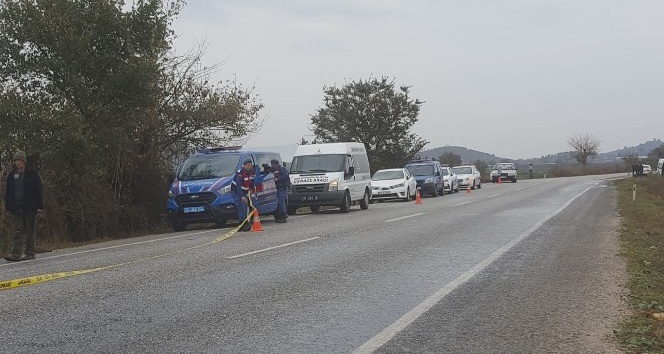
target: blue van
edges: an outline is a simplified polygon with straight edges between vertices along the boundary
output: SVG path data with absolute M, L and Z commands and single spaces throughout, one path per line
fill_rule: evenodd
M 231 193 L 231 184 L 235 174 L 242 166 L 242 162 L 248 158 L 253 161 L 256 174 L 256 194 L 252 199 L 253 205 L 258 209 L 259 215 L 273 215 L 277 207 L 277 192 L 274 176 L 270 170 L 270 161 L 275 159 L 281 162 L 280 154 L 275 152 L 251 151 L 243 150 L 239 147 L 221 147 L 201 149 L 186 159 L 179 169 L 168 193 L 167 211 L 169 220 L 175 231 L 183 231 L 189 223 L 215 223 L 219 226 L 224 226 L 229 219 L 237 220 L 237 213 Z
M 417 187 L 421 194 L 431 195 L 433 198 L 439 195 L 444 195 L 444 182 L 441 171 L 442 171 L 442 167 L 439 161 L 433 160 L 413 160 L 407 162 L 404 167 L 416 178 Z

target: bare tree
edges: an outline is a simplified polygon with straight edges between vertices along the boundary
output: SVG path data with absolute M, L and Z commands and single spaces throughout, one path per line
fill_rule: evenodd
M 590 135 L 586 133 L 587 134 L 578 134 L 568 140 L 567 143 L 572 147 L 575 152 L 575 157 L 578 162 L 585 168 L 587 161 L 588 157 L 597 155 L 600 143 L 597 139 Z

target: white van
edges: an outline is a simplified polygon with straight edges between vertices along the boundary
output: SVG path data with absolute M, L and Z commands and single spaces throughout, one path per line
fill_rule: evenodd
M 290 167 L 291 189 L 288 196 L 288 211 L 290 215 L 294 214 L 297 208 L 308 206 L 315 213 L 319 211 L 320 206 L 339 206 L 342 212 L 347 213 L 351 205 L 358 201 L 361 209 L 368 209 L 371 192 L 370 186 L 371 178 L 368 158 L 364 144 L 352 142 L 332 143 L 305 145 L 298 146 L 294 154 Z

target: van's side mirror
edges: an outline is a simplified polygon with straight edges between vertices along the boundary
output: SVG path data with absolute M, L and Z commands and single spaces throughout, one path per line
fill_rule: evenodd
M 436 172 L 435 171 L 434 176 L 440 176 L 440 172 Z

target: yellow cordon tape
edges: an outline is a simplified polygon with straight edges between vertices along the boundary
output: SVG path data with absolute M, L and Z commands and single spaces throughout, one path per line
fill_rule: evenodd
M 207 243 L 159 255 L 136 260 L 97 268 L 63 272 L 40 275 L 0 282 L 0 290 L 7 290 L 29 285 L 33 285 L 59 279 L 73 276 L 86 274 L 112 268 L 128 265 L 145 261 L 164 257 L 179 253 L 185 252 L 190 250 L 207 246 L 223 241 L 229 238 L 239 231 L 248 221 L 254 213 L 254 211 L 248 214 L 247 218 L 234 229 L 218 237 L 212 241 Z

